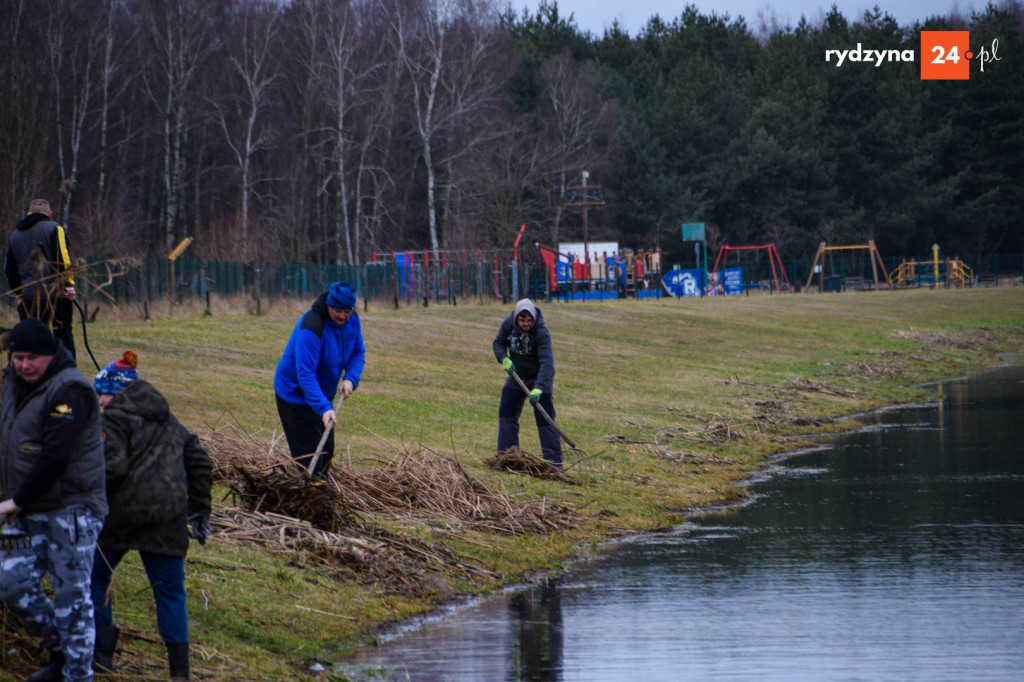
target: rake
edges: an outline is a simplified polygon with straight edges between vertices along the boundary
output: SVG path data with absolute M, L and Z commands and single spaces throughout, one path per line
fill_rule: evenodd
M 533 407 L 538 411 L 559 436 L 568 446 L 575 456 L 579 458 L 588 458 L 589 456 L 583 451 L 560 429 L 552 418 L 542 406 L 538 403 L 533 403 Z M 530 390 L 514 369 L 509 372 L 525 393 L 529 396 Z
M 329 428 L 325 428 L 316 449 L 312 455 L 305 455 L 312 458 L 305 472 L 312 477 L 321 456 L 324 452 L 324 448 L 326 441 L 333 430 L 334 426 Z M 335 407 L 336 415 L 344 401 L 343 396 L 338 402 L 336 409 Z

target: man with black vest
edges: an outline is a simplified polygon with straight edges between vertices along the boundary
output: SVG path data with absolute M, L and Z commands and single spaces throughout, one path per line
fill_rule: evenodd
M 77 369 L 70 353 L 40 320 L 28 317 L 10 331 L 11 366 L 3 370 L 3 390 L 0 409 L 0 520 L 6 523 L 0 534 L 0 597 L 51 654 L 48 665 L 28 678 L 29 682 L 93 680 L 94 618 L 89 587 L 96 541 L 108 510 L 105 491 L 105 467 L 99 404 L 91 383 Z M 53 600 L 44 591 L 42 580 L 47 573 L 52 577 Z
M 336 392 L 345 400 L 358 387 L 365 362 L 365 351 L 359 315 L 354 310 L 357 295 L 349 282 L 337 282 L 316 300 L 295 326 L 276 369 L 274 384 L 277 407 L 291 455 L 304 468 L 315 461 L 313 476 L 324 478 L 335 448 L 333 428 L 338 421 L 332 400 Z M 323 448 L 323 454 L 314 460 L 320 438 L 331 429 Z
M 43 199 L 35 199 L 31 203 L 26 217 L 20 221 L 11 236 L 5 263 L 5 273 L 12 291 L 19 297 L 18 311 L 21 320 L 32 317 L 42 320 L 50 326 L 54 334 L 67 348 L 73 358 L 76 354 L 72 332 L 73 318 L 73 303 L 76 293 L 64 228 L 53 220 L 49 203 Z

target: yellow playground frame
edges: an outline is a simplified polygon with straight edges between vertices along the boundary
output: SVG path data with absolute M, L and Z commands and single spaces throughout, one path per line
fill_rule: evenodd
M 959 259 L 939 259 L 939 247 L 936 243 L 932 248 L 932 259 L 924 261 L 903 261 L 893 272 L 897 287 L 909 287 L 926 285 L 932 288 L 938 288 L 942 284 L 962 287 L 974 285 L 974 275 L 972 269 Z
M 824 291 L 824 282 L 825 256 L 829 253 L 835 251 L 867 250 L 871 265 L 873 282 L 869 288 L 873 290 L 880 289 L 879 269 L 884 277 L 883 282 L 890 288 L 894 288 L 891 279 L 883 263 L 879 252 L 873 240 L 869 240 L 867 244 L 827 246 L 825 242 L 821 242 L 814 258 L 804 291 L 810 291 L 815 274 L 819 274 L 818 292 Z

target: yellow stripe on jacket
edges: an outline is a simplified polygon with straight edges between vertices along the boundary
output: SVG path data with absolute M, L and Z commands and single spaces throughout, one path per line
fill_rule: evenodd
M 57 231 L 59 252 L 58 255 L 63 270 L 71 270 L 71 260 L 66 245 L 65 232 L 62 226 L 58 224 Z M 70 288 L 75 286 L 73 275 L 69 273 L 66 278 L 66 286 Z

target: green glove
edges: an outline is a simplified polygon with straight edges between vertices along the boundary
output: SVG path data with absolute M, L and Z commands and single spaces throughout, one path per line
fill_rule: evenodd
M 512 361 L 509 357 L 505 357 L 501 362 L 502 367 L 507 373 L 511 374 L 515 369 Z
M 535 388 L 529 394 L 529 398 L 530 402 L 536 404 L 540 399 L 542 395 L 542 390 Z

